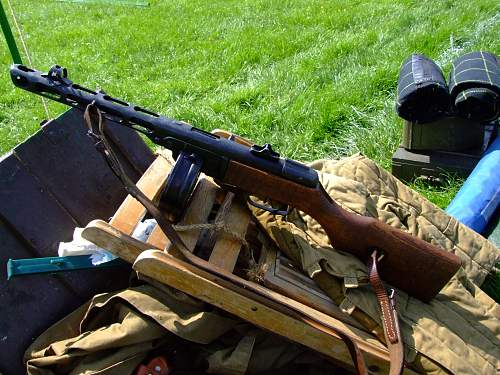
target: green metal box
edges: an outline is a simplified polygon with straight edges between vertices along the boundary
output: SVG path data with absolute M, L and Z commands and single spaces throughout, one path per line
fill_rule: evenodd
M 410 181 L 416 178 L 423 178 L 440 182 L 449 175 L 452 174 L 465 178 L 471 173 L 473 169 L 479 161 L 481 156 L 481 150 L 476 151 L 476 153 L 465 153 L 442 151 L 412 151 L 408 150 L 403 147 L 399 147 L 394 154 L 392 158 L 392 173 L 398 178 L 404 181 Z
M 484 129 L 485 125 L 478 122 L 457 117 L 446 117 L 436 121 L 425 123 L 418 123 L 407 121 L 404 124 L 402 146 L 409 150 L 435 150 L 457 152 L 473 149 L 478 149 L 482 147 L 484 136 Z

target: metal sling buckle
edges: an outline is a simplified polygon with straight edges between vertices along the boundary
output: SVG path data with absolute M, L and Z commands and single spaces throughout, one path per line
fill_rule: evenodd
M 290 212 L 291 211 L 289 206 L 288 205 L 286 210 L 282 210 L 274 208 L 273 207 L 261 204 L 254 201 L 249 197 L 248 196 L 247 201 L 248 203 L 255 207 L 269 212 L 274 215 L 276 215 L 287 216 Z

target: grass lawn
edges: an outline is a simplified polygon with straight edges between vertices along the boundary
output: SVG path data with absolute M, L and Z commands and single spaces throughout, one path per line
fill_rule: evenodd
M 205 129 L 224 128 L 262 143 L 269 142 L 285 156 L 305 161 L 326 157 L 335 158 L 360 151 L 386 168 L 390 168 L 390 159 L 400 140 L 402 123 L 395 114 L 394 105 L 397 77 L 401 62 L 413 52 L 423 53 L 439 62 L 447 75 L 453 59 L 461 53 L 479 49 L 500 53 L 500 6 L 497 0 L 389 1 L 375 0 L 363 1 L 275 0 L 150 1 L 150 7 L 116 6 L 110 1 L 81 4 L 51 0 L 10 0 L 13 4 L 35 67 L 42 71 L 56 63 L 67 67 L 73 80 L 90 87 L 101 87 L 112 95 Z M 34 132 L 45 115 L 39 97 L 13 88 L 7 71 L 11 61 L 4 42 L 0 42 L 0 154 L 5 152 Z M 415 188 L 441 207 L 445 207 L 458 189 L 459 183 L 453 182 L 440 188 L 417 184 Z M 49 103 L 50 116 L 55 117 L 66 109 L 61 104 Z
M 112 1 L 81 4 L 51 0 L 11 0 L 31 54 L 34 67 L 43 71 L 55 63 L 67 67 L 73 80 L 91 87 L 101 87 L 111 94 L 205 129 L 224 128 L 260 142 L 269 142 L 285 156 L 305 161 L 325 157 L 338 157 L 360 151 L 390 169 L 390 158 L 400 141 L 402 123 L 394 113 L 394 99 L 398 70 L 404 58 L 417 50 L 440 62 L 447 75 L 453 58 L 463 52 L 479 49 L 500 52 L 500 8 L 494 0 L 456 1 L 282 1 L 226 1 L 152 1 L 149 7 L 111 5 Z M 11 62 L 6 48 L 1 48 L 0 65 L 4 67 L 0 75 L 0 152 L 3 153 L 35 131 L 40 120 L 46 117 L 39 98 L 13 87 L 8 76 L 8 67 Z M 456 191 L 457 183 L 437 190 L 421 185 L 415 186 L 439 206 L 445 206 Z M 49 103 L 50 116 L 55 117 L 65 109 L 61 105 Z

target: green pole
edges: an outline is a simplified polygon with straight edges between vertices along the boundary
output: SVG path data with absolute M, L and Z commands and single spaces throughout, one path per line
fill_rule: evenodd
M 2 4 L 1 0 L 0 1 L 0 21 L 1 27 L 10 51 L 14 63 L 18 64 L 22 64 L 22 60 L 13 35 L 5 12 Z
M 106 4 L 107 3 L 112 4 L 125 5 L 129 5 L 141 7 L 147 7 L 149 6 L 149 2 L 145 0 L 57 0 L 60 2 L 81 3 L 98 3 L 96 4 L 102 3 Z

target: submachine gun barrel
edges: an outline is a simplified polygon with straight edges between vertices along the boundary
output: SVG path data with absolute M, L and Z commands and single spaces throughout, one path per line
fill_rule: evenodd
M 115 116 L 123 124 L 143 133 L 155 143 L 171 150 L 175 156 L 184 151 L 197 155 L 202 161 L 201 171 L 219 180 L 225 175 L 229 160 L 235 160 L 271 174 L 314 188 L 319 182 L 317 174 L 314 170 L 300 163 L 280 157 L 278 153 L 274 152 L 270 145 L 246 147 L 238 143 L 189 125 L 183 122 L 167 118 L 151 111 L 112 97 L 101 91 L 95 91 L 73 83 L 68 79 L 66 69 L 55 66 L 46 74 L 22 65 L 16 64 L 11 67 L 11 77 L 14 84 L 18 87 L 70 106 L 83 110 L 92 103 L 106 115 Z

